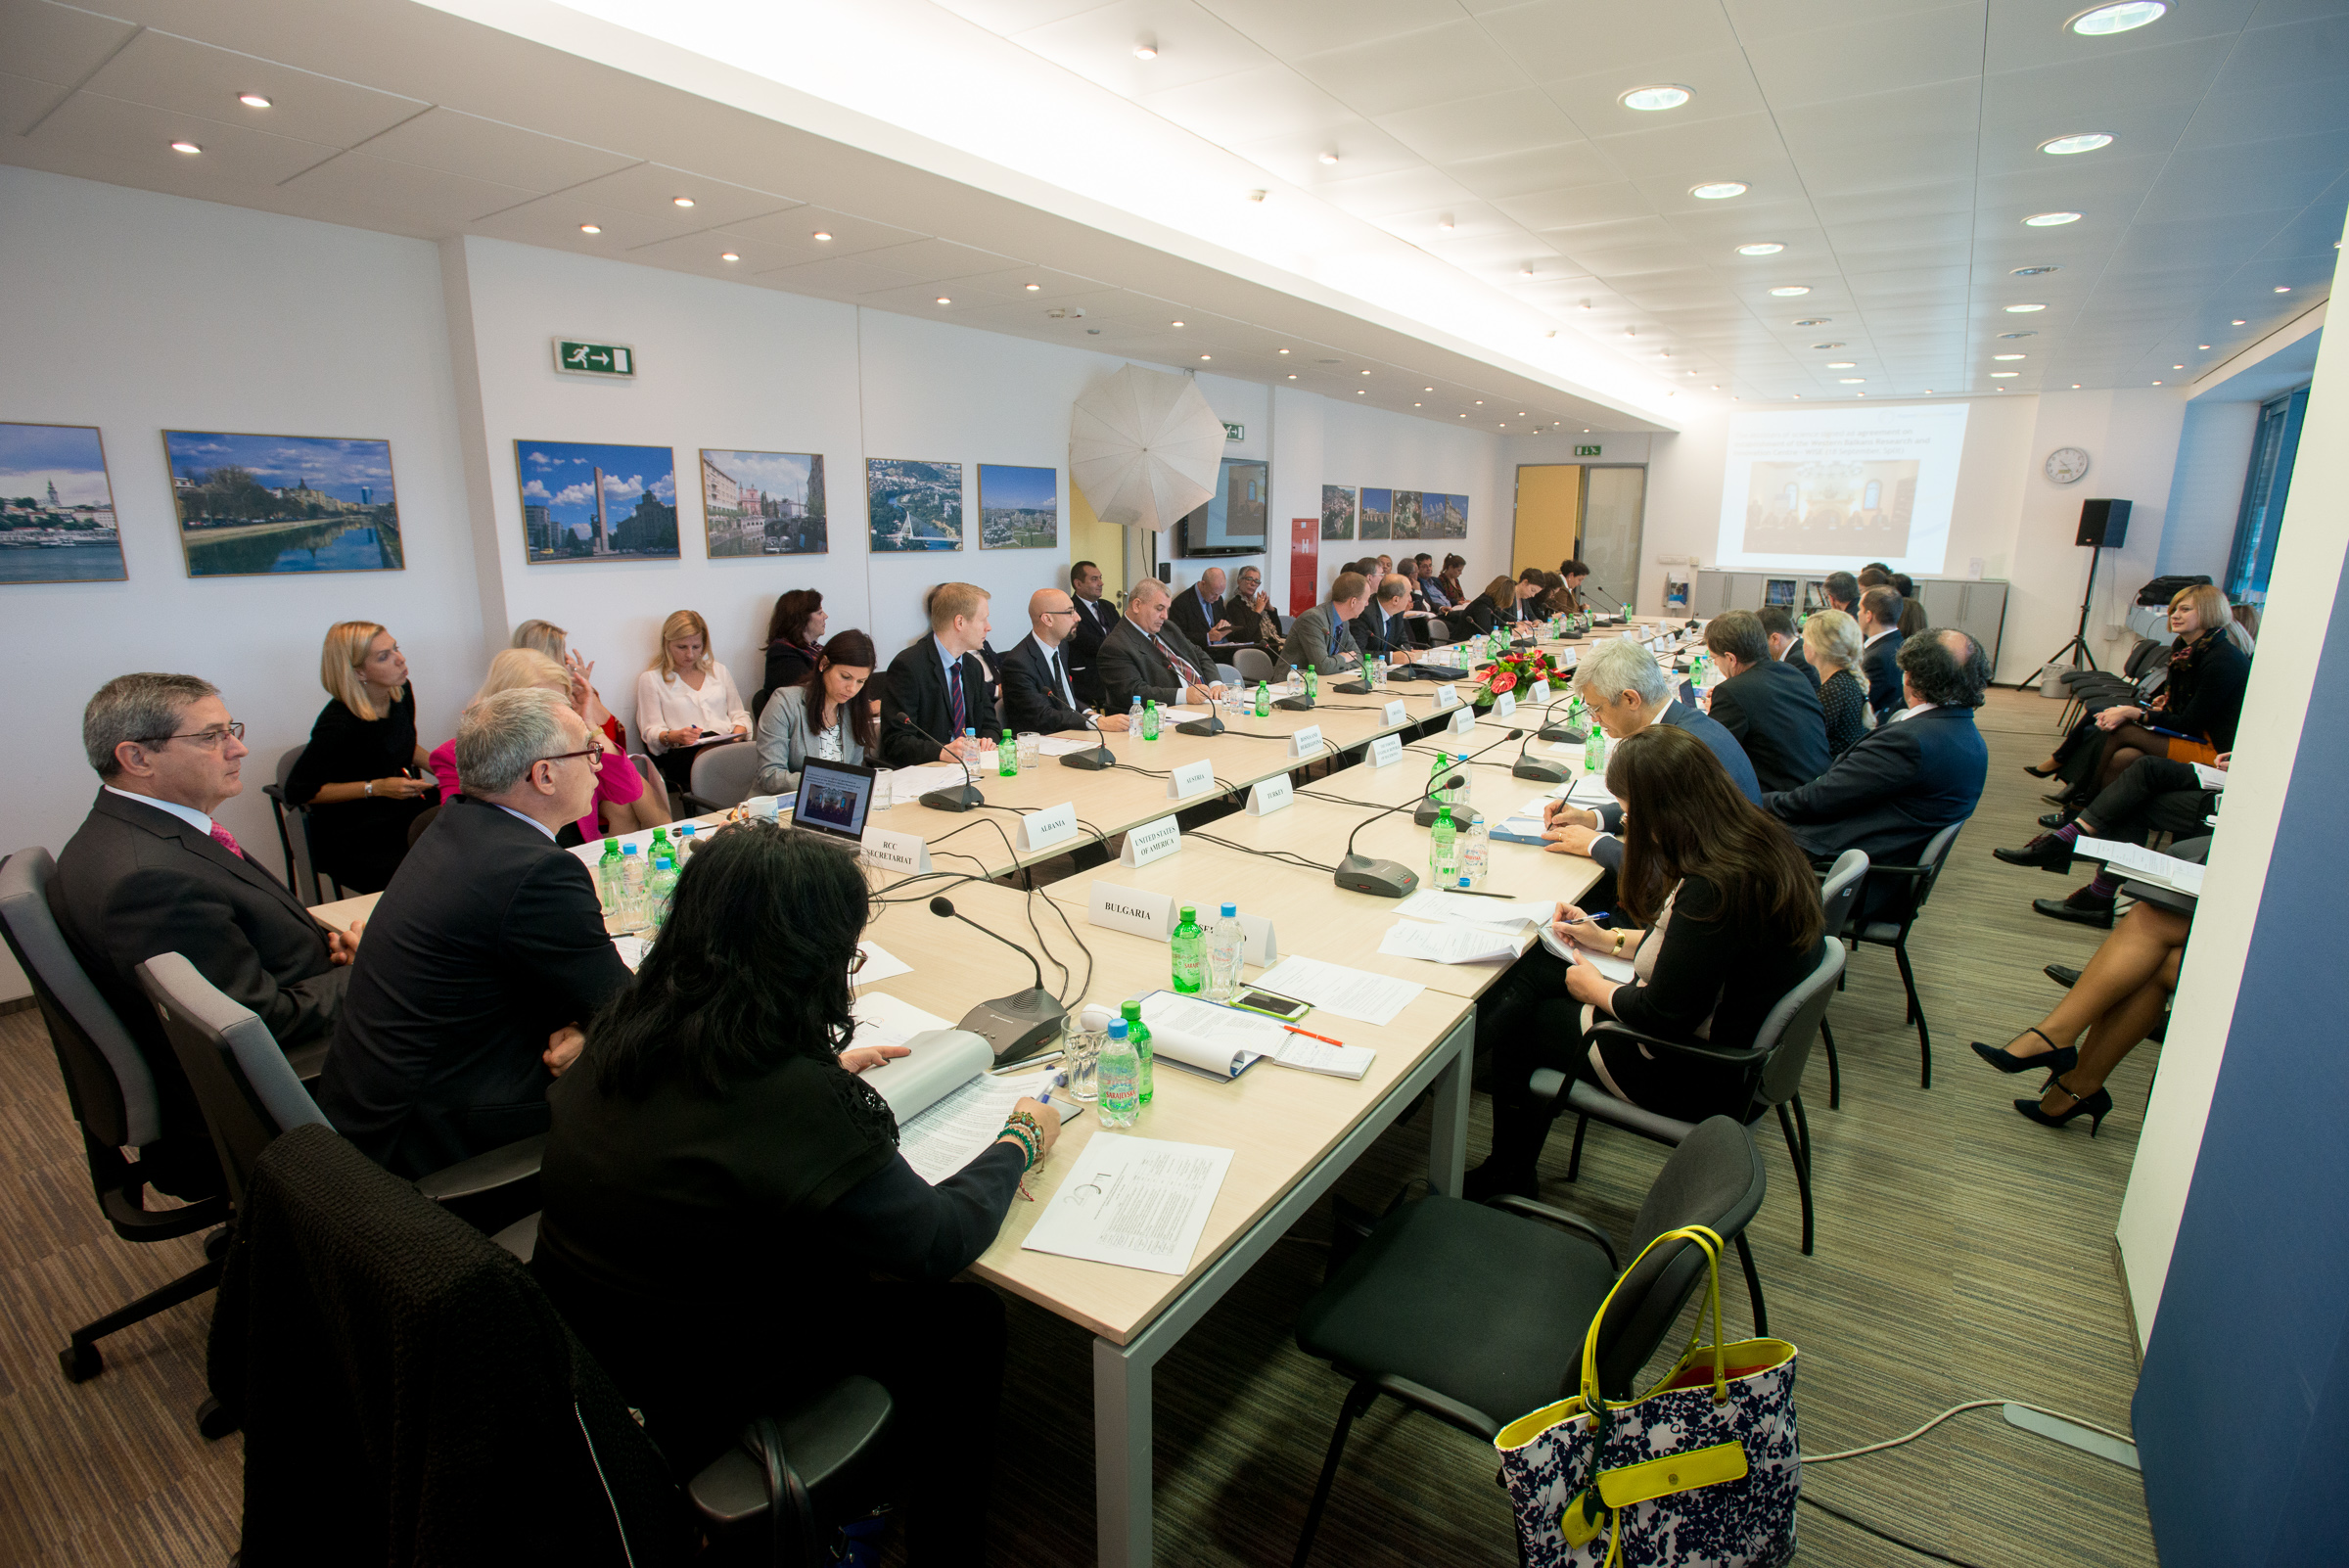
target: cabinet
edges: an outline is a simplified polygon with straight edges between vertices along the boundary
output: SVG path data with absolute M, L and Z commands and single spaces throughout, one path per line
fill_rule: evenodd
M 1993 669 L 1997 669 L 2009 584 L 2004 580 L 1938 577 L 1912 578 L 1930 625 L 1962 629 L 1982 646 Z M 1779 585 L 1780 602 L 1785 602 L 1791 585 L 1791 608 L 1800 614 L 1806 602 L 1822 602 L 1816 586 L 1825 574 L 1698 569 L 1692 590 L 1691 615 L 1704 619 L 1733 609 L 1759 610 L 1768 602 L 1773 583 Z

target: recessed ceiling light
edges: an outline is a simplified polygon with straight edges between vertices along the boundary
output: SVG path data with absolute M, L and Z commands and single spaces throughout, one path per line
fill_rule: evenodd
M 1798 392 L 1791 395 L 1798 401 L 1803 395 Z
M 2031 313 L 2041 311 L 2047 307 L 2044 303 L 2018 303 L 2004 307 L 2006 313 Z
M 1431 392 L 1434 390 L 1432 386 L 1423 387 L 1423 392 Z
M 2157 387 L 2163 385 L 2163 382 L 2159 380 L 2155 380 L 2150 384 Z
M 1324 151 L 1318 155 L 1318 161 L 1324 165 L 1336 165 L 1340 161 L 1340 155 L 1334 151 Z
M 1361 389 L 1358 389 L 1358 395 L 1366 395 L 1366 390 Z
M 2082 384 L 2071 384 L 2071 390 L 2082 390 Z
M 1366 376 L 1371 373 L 1366 370 L 1361 373 Z
M 1042 286 L 1036 282 L 1024 285 L 1026 292 L 1039 292 Z
M 1776 242 L 1762 242 L 1736 247 L 1737 254 L 1749 256 L 1765 256 L 1778 254 L 1784 251 L 1784 245 Z
M 1185 321 L 1177 319 L 1171 322 L 1171 327 L 1179 329 L 1185 327 Z
M 1717 392 L 1721 390 L 1718 385 L 1710 386 L 1710 390 Z
M 1652 85 L 1631 89 L 1619 95 L 1619 102 L 1629 109 L 1641 112 L 1658 112 L 1677 108 L 1688 102 L 1692 96 L 1689 89 L 1677 85 Z
M 1811 292 L 1809 286 L 1781 286 L 1769 291 L 1773 297 L 1785 298 L 1791 298 L 1806 295 Z
M 1636 338 L 1636 328 L 1627 328 L 1622 335 L 1627 338 Z
M 2246 321 L 2242 319 L 2233 319 L 2230 324 L 2238 327 L 2246 325 Z
M 1526 417 L 1526 411 L 1519 411 L 1516 417 L 1522 418 Z
M 2040 143 L 2039 150 L 2051 156 L 2069 156 L 2099 150 L 2112 144 L 2115 138 L 2107 133 L 2090 132 L 2059 136 Z
M 2037 336 L 2036 331 L 2018 331 L 1999 334 L 2000 340 L 2019 340 L 2032 338 Z
M 2103 36 L 2135 29 L 2161 19 L 2168 8 L 2164 0 L 2121 0 L 2117 3 L 2096 6 L 2074 17 L 2066 24 L 2068 29 L 2083 36 Z
M 1134 45 L 1132 51 L 1135 58 L 1145 61 L 1153 60 L 1158 56 L 1158 50 L 1153 40 L 1141 40 Z
M 1823 351 L 1843 348 L 1847 346 L 1845 343 L 1838 341 L 1816 343 L 1810 346 L 1812 349 Z
M 239 102 L 248 107 L 257 109 L 266 109 L 272 107 L 272 101 L 260 93 L 244 93 L 239 96 Z
M 2082 214 L 2074 211 L 2050 211 L 2030 215 L 2021 221 L 2027 226 L 2040 227 L 2060 226 L 2081 220 Z
M 1291 373 L 1285 378 L 1293 380 L 1298 379 L 1298 377 L 1295 373 Z
M 187 155 L 199 155 L 203 150 L 200 145 L 188 140 L 175 140 L 170 145 L 172 150 Z
M 1423 403 L 1415 401 L 1412 406 L 1416 408 L 1423 406 Z
M 1865 384 L 1865 378 L 1838 378 L 1839 384 L 1846 385 L 1861 385 Z
M 2273 292 L 2277 294 L 2287 294 L 2292 291 L 2289 286 L 2276 286 Z
M 2182 364 L 2177 364 L 2173 366 L 2173 370 L 2182 370 L 2186 368 L 2186 366 Z
M 731 252 L 721 253 L 720 259 L 727 262 L 737 262 L 740 258 L 739 254 Z
M 2010 275 L 2020 277 L 2037 276 L 2054 272 L 2062 269 L 2057 265 L 2033 265 L 2011 269 Z
M 1535 276 L 1535 271 L 1531 266 L 1519 269 L 1518 276 L 1522 278 L 1531 278 Z
M 1476 399 L 1474 402 L 1475 406 L 1484 406 L 1484 399 Z
M 811 238 L 817 242 L 831 242 L 834 238 L 833 234 L 827 231 L 818 230 L 812 233 Z
M 2203 351 L 2208 351 L 2212 346 L 2208 345 L 2198 345 L 2196 349 Z
M 1280 355 L 1287 355 L 1291 353 L 1290 348 L 1282 347 L 1275 352 Z
M 1446 215 L 1439 219 L 1435 227 L 1439 234 L 1452 234 L 1455 230 L 1455 225 L 1451 216 Z
M 591 235 L 602 233 L 600 226 L 592 223 L 584 223 L 579 226 L 580 232 Z
M 677 196 L 672 198 L 672 205 L 682 208 L 690 208 L 696 205 L 695 200 L 686 196 Z
M 1796 320 L 1792 323 L 1795 327 L 1802 328 L 1816 327 L 1828 324 L 1833 318 L 1816 317 Z
M 941 305 L 946 305 L 952 302 L 950 297 L 945 297 L 942 296 L 937 298 L 935 302 Z
M 1726 200 L 1745 194 L 1749 188 L 1746 183 L 1734 181 L 1720 181 L 1701 184 L 1691 187 L 1689 193 L 1694 198 L 1704 200 Z
M 1991 374 L 1994 379 L 2004 379 L 2014 378 L 2020 374 L 2016 372 L 1995 372 Z
M 1825 368 L 1838 369 L 1845 369 L 1856 368 L 1856 362 L 1844 361 L 1828 362 Z

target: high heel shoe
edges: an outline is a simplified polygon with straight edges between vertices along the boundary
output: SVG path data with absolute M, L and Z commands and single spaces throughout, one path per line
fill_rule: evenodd
M 2024 764 L 2023 771 L 2036 778 L 2045 778 L 2052 776 L 2058 771 L 2058 767 L 2042 768 L 2029 764 Z
M 2013 1055 L 2009 1049 L 1992 1047 L 1980 1041 L 1972 1041 L 1972 1048 L 1980 1057 L 2003 1073 L 2011 1074 L 2044 1069 L 2058 1075 L 2076 1065 L 2078 1055 L 2077 1046 L 2060 1046 L 2036 1027 L 2030 1027 L 2023 1033 L 2037 1036 L 2050 1047 L 2049 1052 L 2026 1056 Z
M 2028 1119 L 2047 1127 L 2062 1128 L 2084 1114 L 2092 1119 L 2092 1138 L 2099 1132 L 2102 1118 L 2112 1110 L 2113 1102 L 2107 1090 L 2100 1087 L 2085 1098 L 2074 1096 L 2074 1104 L 2064 1112 L 2052 1115 L 2043 1110 L 2037 1099 L 2019 1099 L 2014 1102 L 2016 1110 Z M 2051 1081 L 2050 1086 L 2071 1094 L 2058 1074 Z

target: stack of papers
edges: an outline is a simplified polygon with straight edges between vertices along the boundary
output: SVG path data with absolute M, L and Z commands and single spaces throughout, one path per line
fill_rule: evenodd
M 2208 791 L 2223 791 L 2227 784 L 2228 770 L 2193 761 L 2191 765 L 2201 788 Z
M 865 956 L 863 967 L 852 973 L 851 982 L 852 986 L 861 986 L 912 972 L 910 966 L 875 943 L 864 940 L 857 945 Z
M 1440 920 L 1499 927 L 1546 924 L 1556 909 L 1554 901 L 1540 899 L 1504 900 L 1425 888 L 1398 903 L 1397 913 L 1424 920 Z
M 931 763 L 895 769 L 891 774 L 892 804 L 910 803 L 924 793 L 951 788 L 967 782 L 966 773 L 960 765 L 948 763 Z M 984 771 L 974 762 L 973 772 Z
M 1317 1009 L 1379 1026 L 1389 1023 L 1426 988 L 1373 973 L 1301 956 L 1290 956 L 1260 975 L 1257 982 L 1265 990 L 1303 1000 Z
M 1453 923 L 1429 923 L 1403 918 L 1385 933 L 1378 950 L 1383 954 L 1447 964 L 1500 963 L 1511 961 L 1537 939 L 1528 928 L 1507 929 Z
M 1021 1245 L 1026 1249 L 1177 1275 L 1186 1273 L 1233 1153 L 1229 1150 L 1105 1132 L 1097 1132 L 1071 1161 L 1055 1194 Z
M 1039 751 L 1042 756 L 1059 757 L 1094 750 L 1104 742 L 1099 738 L 1088 740 L 1072 740 L 1046 736 L 1039 739 Z
M 2205 867 L 2134 845 L 2083 836 L 2074 845 L 2074 853 L 2082 857 L 2105 862 L 2109 868 L 2126 873 L 2130 878 L 2198 898 L 2201 894 Z
M 1012 1077 L 978 1076 L 900 1126 L 898 1151 L 915 1173 L 932 1186 L 956 1174 L 996 1141 L 1015 1103 L 1023 1097 L 1038 1097 L 1053 1086 L 1058 1077 L 1057 1067 Z M 1082 1108 L 1075 1102 L 1055 1102 L 1064 1120 Z

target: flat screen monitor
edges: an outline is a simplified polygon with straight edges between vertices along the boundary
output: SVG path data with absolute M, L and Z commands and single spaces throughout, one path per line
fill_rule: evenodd
M 875 769 L 869 766 L 809 758 L 806 761 L 791 817 L 792 826 L 852 844 L 861 843 L 873 791 Z
M 1766 580 L 1764 607 L 1777 606 L 1792 609 L 1796 601 L 1797 580 L 1790 578 L 1770 578 Z
M 1184 557 L 1251 555 L 1266 552 L 1268 527 L 1268 464 L 1262 460 L 1223 458 L 1221 464 L 1218 487 L 1207 503 L 1177 522 L 1177 553 Z

